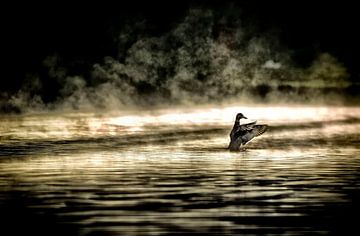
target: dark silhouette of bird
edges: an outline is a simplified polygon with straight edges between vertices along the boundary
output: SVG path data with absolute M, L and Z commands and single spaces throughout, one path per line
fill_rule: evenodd
M 266 125 L 256 125 L 257 120 L 249 123 L 246 123 L 241 125 L 240 122 L 241 119 L 247 119 L 242 113 L 238 113 L 236 116 L 235 122 L 230 134 L 230 142 L 228 148 L 231 151 L 240 151 L 242 146 L 246 144 L 255 137 L 262 135 L 266 131 L 268 126 Z

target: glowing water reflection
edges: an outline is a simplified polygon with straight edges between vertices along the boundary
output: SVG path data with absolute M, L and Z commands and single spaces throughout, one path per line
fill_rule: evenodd
M 227 107 L 220 108 L 144 111 L 139 116 L 132 112 L 112 114 L 40 114 L 1 117 L 0 135 L 0 203 L 4 225 L 18 233 L 22 225 L 29 226 L 32 233 L 77 235 L 110 234 L 118 235 L 181 234 L 273 234 L 346 233 L 356 229 L 355 218 L 350 216 L 359 210 L 360 176 L 360 108 L 348 107 Z M 254 119 L 270 125 L 269 131 L 248 145 L 247 151 L 240 153 L 231 153 L 226 150 L 228 135 L 233 123 L 234 115 L 240 111 Z M 52 227 L 48 230 L 44 228 L 44 222 Z

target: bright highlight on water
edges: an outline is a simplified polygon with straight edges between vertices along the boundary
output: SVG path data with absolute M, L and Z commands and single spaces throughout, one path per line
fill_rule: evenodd
M 1 213 L 6 216 L 2 221 L 5 228 L 15 233 L 20 230 L 15 224 L 29 227 L 40 234 L 50 234 L 57 230 L 64 235 L 90 235 L 104 233 L 112 235 L 135 235 L 179 233 L 186 234 L 206 233 L 225 234 L 259 234 L 266 233 L 291 235 L 295 234 L 348 232 L 356 219 L 351 217 L 358 199 L 355 194 L 359 192 L 360 154 L 359 149 L 360 107 L 259 107 L 233 106 L 184 109 L 169 109 L 111 114 L 95 114 L 91 113 L 75 114 L 68 113 L 40 114 L 1 117 L 0 160 L 0 185 Z M 242 152 L 229 152 L 227 148 L 234 118 L 239 110 L 249 118 L 256 118 L 257 122 L 269 125 L 267 132 L 246 145 L 246 150 Z

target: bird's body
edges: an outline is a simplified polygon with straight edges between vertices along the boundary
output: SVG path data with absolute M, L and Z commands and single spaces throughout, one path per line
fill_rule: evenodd
M 259 136 L 264 133 L 267 129 L 267 125 L 256 125 L 256 121 L 249 122 L 241 125 L 239 120 L 243 118 L 248 119 L 240 113 L 238 114 L 237 114 L 235 122 L 230 134 L 230 143 L 228 149 L 231 151 L 239 151 L 241 147 L 247 143 L 255 137 Z

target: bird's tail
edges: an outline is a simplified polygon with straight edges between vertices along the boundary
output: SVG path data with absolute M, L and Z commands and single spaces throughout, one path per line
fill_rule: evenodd
M 268 127 L 268 125 L 256 125 L 254 128 L 255 133 L 254 133 L 256 137 L 261 135 L 267 131 Z

